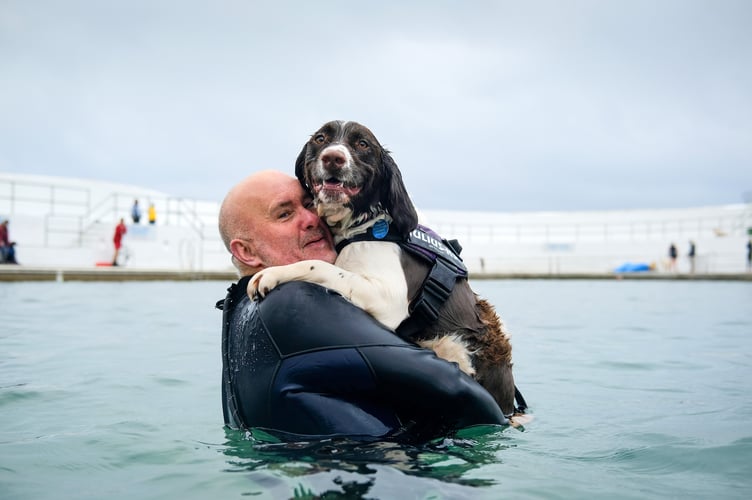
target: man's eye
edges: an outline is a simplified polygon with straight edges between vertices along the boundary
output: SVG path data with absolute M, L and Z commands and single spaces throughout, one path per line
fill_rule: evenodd
M 283 211 L 285 212 L 280 212 L 278 215 L 278 219 L 282 219 L 287 218 L 291 215 L 291 212 L 287 211 Z

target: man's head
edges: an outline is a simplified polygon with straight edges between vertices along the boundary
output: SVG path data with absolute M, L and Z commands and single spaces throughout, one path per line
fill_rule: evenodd
M 277 171 L 262 171 L 248 177 L 232 188 L 223 201 L 219 215 L 219 231 L 225 245 L 233 256 L 233 262 L 242 275 L 250 275 L 266 267 L 288 264 L 308 259 L 315 259 L 333 263 L 336 258 L 332 237 L 327 227 L 317 216 L 310 196 L 305 192 L 296 178 Z

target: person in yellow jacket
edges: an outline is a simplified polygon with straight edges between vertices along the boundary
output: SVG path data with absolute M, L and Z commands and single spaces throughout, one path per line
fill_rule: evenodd
M 150 203 L 148 210 L 148 220 L 149 224 L 155 224 L 156 220 L 156 210 L 154 204 L 155 203 Z

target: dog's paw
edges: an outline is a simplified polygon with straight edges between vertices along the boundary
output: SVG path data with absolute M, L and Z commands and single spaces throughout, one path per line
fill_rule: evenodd
M 279 281 L 275 275 L 276 274 L 269 269 L 265 269 L 256 273 L 248 283 L 247 292 L 250 298 L 256 300 L 263 298 L 275 287 L 279 284 Z
M 511 427 L 517 428 L 524 431 L 524 426 L 532 421 L 534 417 L 529 414 L 520 413 L 516 413 L 511 417 L 509 419 Z

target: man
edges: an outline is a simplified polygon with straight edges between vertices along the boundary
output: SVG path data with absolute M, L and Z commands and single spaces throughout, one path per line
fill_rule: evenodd
M 340 296 L 320 286 L 302 282 L 290 282 L 271 291 L 262 301 L 250 300 L 245 290 L 253 273 L 270 266 L 288 264 L 304 259 L 317 259 L 332 263 L 336 260 L 331 234 L 315 213 L 310 196 L 303 190 L 297 179 L 279 172 L 265 171 L 248 177 L 232 189 L 224 200 L 219 215 L 219 232 L 242 278 L 228 290 L 228 296 L 217 306 L 223 309 L 223 369 L 222 396 L 225 424 L 235 428 L 261 428 L 281 438 L 295 440 L 338 436 L 359 439 L 391 439 L 418 441 L 434 438 L 460 428 L 478 424 L 508 424 L 492 397 L 479 385 L 454 365 L 437 358 L 432 352 L 407 343 Z
M 140 220 L 141 215 L 141 211 L 139 205 L 138 199 L 135 199 L 131 211 L 131 216 L 134 224 L 138 224 Z

